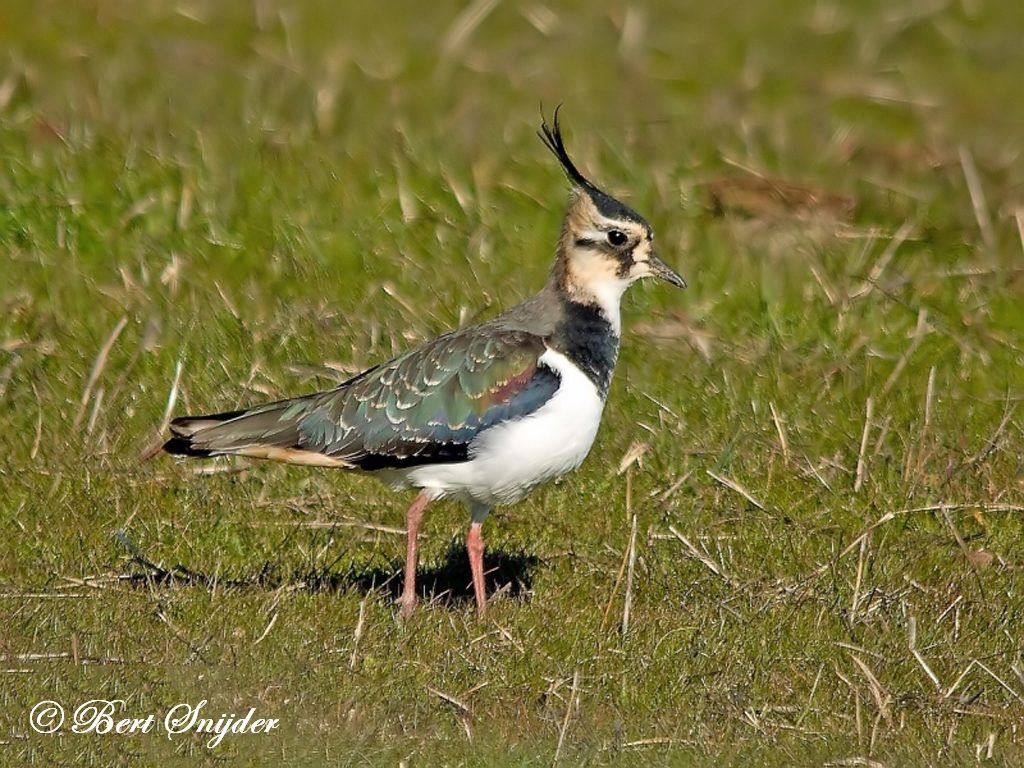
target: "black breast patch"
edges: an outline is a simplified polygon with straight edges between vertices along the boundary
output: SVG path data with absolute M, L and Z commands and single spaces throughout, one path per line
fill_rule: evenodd
M 602 398 L 607 395 L 617 357 L 619 340 L 607 318 L 597 305 L 565 301 L 565 316 L 558 325 L 552 338 L 552 347 L 564 354 L 587 375 L 597 388 Z

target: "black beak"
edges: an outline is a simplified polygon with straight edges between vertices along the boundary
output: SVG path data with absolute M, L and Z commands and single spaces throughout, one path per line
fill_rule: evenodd
M 660 259 L 656 254 L 652 252 L 649 257 L 648 263 L 651 273 L 655 276 L 671 284 L 680 288 L 686 288 L 688 283 L 676 272 Z

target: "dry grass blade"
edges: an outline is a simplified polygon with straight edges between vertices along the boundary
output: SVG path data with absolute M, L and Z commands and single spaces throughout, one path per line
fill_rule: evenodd
M 497 6 L 500 0 L 474 0 L 455 20 L 449 28 L 442 41 L 441 49 L 443 58 L 449 58 L 456 54 L 462 48 L 482 22 L 486 19 Z
M 468 705 L 460 699 L 452 695 L 430 686 L 424 686 L 428 692 L 444 701 L 457 709 L 464 714 L 469 715 L 470 709 Z
M 923 427 L 926 431 L 930 428 L 932 420 L 935 388 L 935 366 L 931 366 L 929 372 L 926 389 L 926 394 L 924 412 L 924 422 Z
M 643 10 L 634 6 L 629 6 L 626 10 L 619 43 L 619 54 L 623 62 L 629 66 L 635 66 L 643 49 L 648 26 L 647 13 Z
M 867 681 L 874 697 L 877 709 L 884 719 L 888 719 L 888 706 L 891 699 L 890 695 L 881 684 L 877 677 L 867 664 L 856 655 L 851 654 L 850 658 L 860 670 Z
M 633 596 L 633 585 L 636 557 L 637 523 L 637 516 L 634 512 L 632 518 L 631 531 L 628 550 L 629 554 L 628 559 L 628 566 L 626 580 L 626 590 L 625 594 L 621 630 L 624 637 L 628 634 Z
M 1007 426 L 1010 422 L 1016 410 L 1016 404 L 1010 405 L 1007 399 L 1006 408 L 999 424 L 994 432 L 980 451 L 968 460 L 968 464 L 977 464 L 987 459 L 998 446 L 1001 438 Z
M 80 406 L 73 423 L 73 427 L 77 429 L 80 425 L 93 390 L 105 367 L 110 353 L 118 338 L 126 326 L 128 321 L 127 316 L 123 316 L 115 326 L 100 349 L 95 359 L 86 384 L 81 395 Z
M 955 524 L 947 509 L 942 508 L 941 513 L 947 525 L 965 558 L 975 572 L 979 570 L 978 566 L 972 552 L 963 538 Z
M 622 561 L 602 617 L 601 628 L 602 634 L 606 627 L 614 601 L 625 572 L 630 565 L 635 547 L 636 527 L 636 517 L 632 512 L 632 463 L 640 461 L 646 448 L 645 444 L 635 443 L 628 451 L 620 464 L 620 471 L 626 471 L 626 520 L 632 519 L 632 531 L 629 543 L 624 551 Z M 624 614 L 624 624 L 628 624 L 628 620 Z M 631 589 L 631 583 L 626 589 Z M 626 599 L 631 599 L 628 593 Z M 625 607 L 623 611 L 629 611 Z
M 861 539 L 860 551 L 858 559 L 850 613 L 850 621 L 851 625 L 854 623 L 859 606 L 861 590 L 868 545 L 870 538 L 870 533 Z
M 726 487 L 742 496 L 755 507 L 766 512 L 768 511 L 764 505 L 759 501 L 743 486 L 734 480 L 726 476 L 718 474 L 711 470 L 705 470 L 710 477 Z
M 916 328 L 910 344 L 898 361 L 890 375 L 883 386 L 882 393 L 883 397 L 889 393 L 899 378 L 909 359 L 914 354 L 926 335 L 928 330 L 927 317 L 927 310 L 923 308 L 919 310 Z
M 613 749 L 638 749 L 659 746 L 675 747 L 684 745 L 689 746 L 696 746 L 697 742 L 690 740 L 671 737 L 651 737 L 649 738 L 639 739 L 621 743 L 617 745 L 602 747 L 602 751 L 609 751 Z
M 994 248 L 996 240 L 992 222 L 984 192 L 975 164 L 973 156 L 969 148 L 962 144 L 958 148 L 959 157 L 975 216 L 984 244 L 989 249 Z
M 556 767 L 560 759 L 573 710 L 575 707 L 578 695 L 579 675 L 578 668 L 573 675 L 570 697 L 560 730 L 559 736 L 552 765 Z
M 1022 249 L 1024 251 L 1024 206 L 1015 208 L 1014 215 L 1017 226 L 1018 234 Z
M 874 410 L 874 398 L 868 397 L 866 403 L 866 412 L 856 469 L 854 491 L 859 492 L 863 485 L 866 474 L 866 453 Z
M 179 393 L 179 386 L 183 368 L 183 362 L 180 358 L 176 363 L 174 377 L 169 392 L 164 413 L 162 419 L 158 434 L 163 435 L 166 431 L 169 425 Z
M 942 686 L 940 680 L 925 660 L 923 656 L 916 647 L 916 641 L 917 619 L 912 615 L 908 617 L 908 646 L 909 650 L 930 680 L 935 684 L 937 691 L 942 692 Z
M 835 563 L 841 560 L 860 545 L 875 529 L 896 518 L 897 513 L 891 511 L 884 514 L 877 520 L 865 529 L 848 545 L 839 554 L 835 559 Z M 815 571 L 815 575 L 820 575 L 828 570 L 833 566 L 829 563 L 825 563 Z
M 270 633 L 277 621 L 279 615 L 279 611 L 275 611 L 267 625 L 259 637 L 254 641 L 253 646 L 259 645 Z
M 851 756 L 853 757 L 842 758 L 834 761 L 830 761 L 824 764 L 825 768 L 887 768 L 886 764 L 868 757 L 860 756 Z
M 634 441 L 621 459 L 616 473 L 621 474 L 634 465 L 643 467 L 643 459 L 649 448 L 649 444 L 638 441 Z
M 950 686 L 942 695 L 943 699 L 948 699 L 959 687 L 960 685 L 970 672 L 978 663 L 976 659 L 972 659 L 960 674 Z
M 997 512 L 1012 513 L 1024 512 L 1024 505 L 979 502 L 967 503 L 950 502 L 886 512 L 854 538 L 834 559 L 833 563 L 843 559 L 862 544 L 863 540 L 878 528 L 899 517 L 909 514 L 959 511 L 976 509 L 985 512 L 993 513 Z M 817 568 L 812 575 L 819 576 L 827 571 L 832 567 L 832 563 L 825 563 Z
M 353 638 L 353 646 L 349 662 L 349 669 L 353 670 L 356 668 L 359 646 L 364 630 L 366 605 L 370 595 L 366 595 L 360 603 L 358 617 Z
M 416 220 L 419 214 L 419 206 L 415 196 L 409 186 L 404 162 L 400 159 L 396 159 L 395 163 L 396 173 L 396 180 L 398 191 L 399 205 L 403 219 L 406 223 L 410 223 Z
M 406 535 L 406 529 L 381 524 L 377 524 L 349 518 L 340 518 L 325 520 L 306 520 L 273 522 L 241 521 L 240 525 L 253 528 L 279 528 L 316 529 L 355 528 L 376 532 L 402 536 Z M 288 504 L 287 508 L 297 512 L 302 512 L 301 508 Z M 421 532 L 420 538 L 427 538 Z
M 101 387 L 97 391 L 93 401 L 93 406 L 85 429 L 86 435 L 92 435 L 96 425 L 102 406 L 105 395 L 105 389 Z
M 192 642 L 181 628 L 171 621 L 162 609 L 158 609 L 155 614 L 159 620 L 165 624 L 171 632 L 173 636 L 189 649 L 191 653 L 201 660 L 205 664 L 209 664 L 210 660 L 206 658 L 202 649 Z
M 605 631 L 615 599 L 627 568 L 629 559 L 630 551 L 628 547 L 623 552 L 622 561 L 607 602 L 606 607 L 603 613 L 600 629 L 601 633 Z
M 917 224 L 911 219 L 906 219 L 891 237 L 888 243 L 870 271 L 863 287 L 850 295 L 850 299 L 867 297 L 875 289 L 884 272 L 901 246 L 911 236 Z
M 947 511 L 978 510 L 989 513 L 1015 513 L 1024 512 L 1024 505 L 983 502 L 947 502 L 905 509 L 886 514 L 894 516 L 912 513 Z
M 976 664 L 1019 702 L 1024 703 L 1024 698 L 982 661 L 978 660 Z
M 664 491 L 657 495 L 660 501 L 666 501 L 688 481 L 694 472 L 690 469 L 677 479 Z
M 787 437 L 784 423 L 776 409 L 774 402 L 769 402 L 770 411 L 772 415 L 773 420 L 779 439 L 780 445 L 783 455 L 783 459 L 786 464 L 789 464 L 790 457 Z
M 722 568 L 709 557 L 703 553 L 684 535 L 673 526 L 669 525 L 670 532 L 685 546 L 692 556 L 700 562 L 717 576 L 727 583 L 731 585 L 732 581 Z
M 29 458 L 34 461 L 38 454 L 41 445 L 43 432 L 43 407 L 36 384 L 33 382 L 31 386 L 36 401 L 37 409 L 37 416 L 36 420 L 34 440 L 30 451 Z

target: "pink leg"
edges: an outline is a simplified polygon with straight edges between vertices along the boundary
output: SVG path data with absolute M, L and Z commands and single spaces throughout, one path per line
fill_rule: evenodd
M 483 565 L 484 543 L 482 535 L 482 523 L 473 521 L 467 535 L 467 548 L 470 564 L 474 591 L 478 614 L 483 617 L 486 613 L 486 598 Z
M 400 606 L 400 614 L 403 619 L 408 618 L 412 615 L 417 601 L 415 579 L 418 556 L 418 533 L 423 514 L 430 500 L 425 491 L 421 492 L 409 508 L 406 517 L 407 547 L 403 591 L 399 600 Z

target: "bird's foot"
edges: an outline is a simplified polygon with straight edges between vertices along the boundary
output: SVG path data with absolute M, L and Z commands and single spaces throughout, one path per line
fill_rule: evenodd
M 396 601 L 399 607 L 399 615 L 402 620 L 409 620 L 415 611 L 417 603 L 415 595 L 409 596 L 404 594 Z

